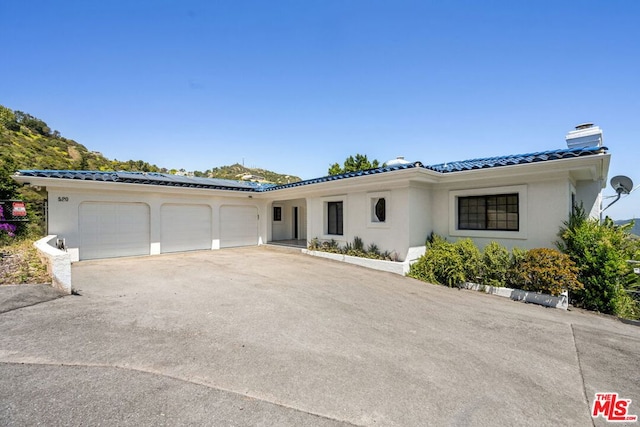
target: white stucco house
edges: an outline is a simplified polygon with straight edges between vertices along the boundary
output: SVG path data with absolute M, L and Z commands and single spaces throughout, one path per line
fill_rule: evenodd
M 574 203 L 581 203 L 594 217 L 600 214 L 601 192 L 607 181 L 610 155 L 602 143 L 602 132 L 594 125 L 582 125 L 567 135 L 568 147 L 554 150 L 429 165 L 418 162 L 397 161 L 380 168 L 280 185 L 152 173 L 35 170 L 21 170 L 13 176 L 19 183 L 46 188 L 48 195 L 48 233 L 63 239 L 69 251 L 79 260 L 256 245 L 285 240 L 303 243 L 313 238 L 348 243 L 358 236 L 367 244 L 375 243 L 380 249 L 396 253 L 399 260 L 404 260 L 411 248 L 423 246 L 428 235 L 433 232 L 452 240 L 470 237 L 481 247 L 494 239 L 510 248 L 553 247 L 559 227 L 568 217 Z

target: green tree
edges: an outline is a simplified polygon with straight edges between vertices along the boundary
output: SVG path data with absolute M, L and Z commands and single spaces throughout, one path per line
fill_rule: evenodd
M 0 125 L 5 126 L 9 123 L 15 122 L 16 118 L 15 115 L 12 110 L 8 108 L 1 105 L 0 106 Z
M 38 134 L 45 136 L 50 136 L 51 130 L 47 124 L 43 121 L 29 114 L 25 113 L 21 111 L 14 111 L 16 122 L 25 127 Z
M 16 197 L 17 190 L 20 186 L 11 176 L 16 170 L 16 164 L 13 158 L 10 155 L 4 154 L 0 158 L 0 199 L 10 199 Z
M 359 171 L 364 170 L 372 169 L 380 167 L 379 161 L 375 159 L 370 162 L 366 155 L 357 154 L 354 156 L 350 156 L 344 160 L 342 168 L 337 162 L 331 165 L 328 170 L 328 174 L 332 176 L 341 174 L 346 173 Z

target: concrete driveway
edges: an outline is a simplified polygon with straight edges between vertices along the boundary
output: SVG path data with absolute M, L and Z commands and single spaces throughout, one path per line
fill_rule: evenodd
M 0 424 L 7 425 L 361 425 L 421 426 L 426 425 L 608 425 L 602 418 L 592 421 L 589 408 L 596 392 L 615 392 L 632 401 L 629 413 L 640 415 L 640 328 L 598 315 L 544 308 L 477 293 L 434 286 L 408 278 L 265 247 L 248 248 L 150 257 L 83 262 L 73 265 L 74 286 L 82 296 L 70 296 L 0 314 Z

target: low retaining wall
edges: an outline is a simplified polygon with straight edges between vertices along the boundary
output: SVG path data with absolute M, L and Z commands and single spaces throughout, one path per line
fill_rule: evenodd
M 34 245 L 38 251 L 40 258 L 47 266 L 47 270 L 52 278 L 52 286 L 68 294 L 72 293 L 71 282 L 71 258 L 69 253 L 58 249 L 50 244 L 51 241 L 55 242 L 57 235 L 50 235 L 35 242 Z
M 410 253 L 411 257 L 408 256 L 404 262 L 398 262 L 365 258 L 321 251 L 316 251 L 305 249 L 301 250 L 305 254 L 325 258 L 356 265 L 362 266 L 368 268 L 392 273 L 402 275 L 406 275 L 408 272 L 411 264 L 424 253 L 424 249 L 418 248 L 410 248 L 415 249 L 414 253 Z
M 465 283 L 462 287 L 466 289 L 485 292 L 489 294 L 509 298 L 513 300 L 537 304 L 549 307 L 558 308 L 566 310 L 568 309 L 568 293 L 564 292 L 558 296 L 554 296 L 546 294 L 509 288 L 503 287 L 486 286 L 473 283 Z

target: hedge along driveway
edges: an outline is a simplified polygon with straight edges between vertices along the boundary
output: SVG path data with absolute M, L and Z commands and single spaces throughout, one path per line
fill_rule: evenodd
M 307 256 L 255 247 L 150 257 L 83 262 L 74 265 L 74 285 L 81 294 L 2 314 L 0 342 L 0 419 L 16 424 L 115 423 L 127 425 L 188 422 L 201 424 L 356 425 L 588 425 L 591 421 L 589 406 L 595 392 L 613 391 L 633 401 L 630 413 L 639 414 L 640 328 L 595 315 L 547 309 L 467 291 L 430 285 L 408 278 Z

